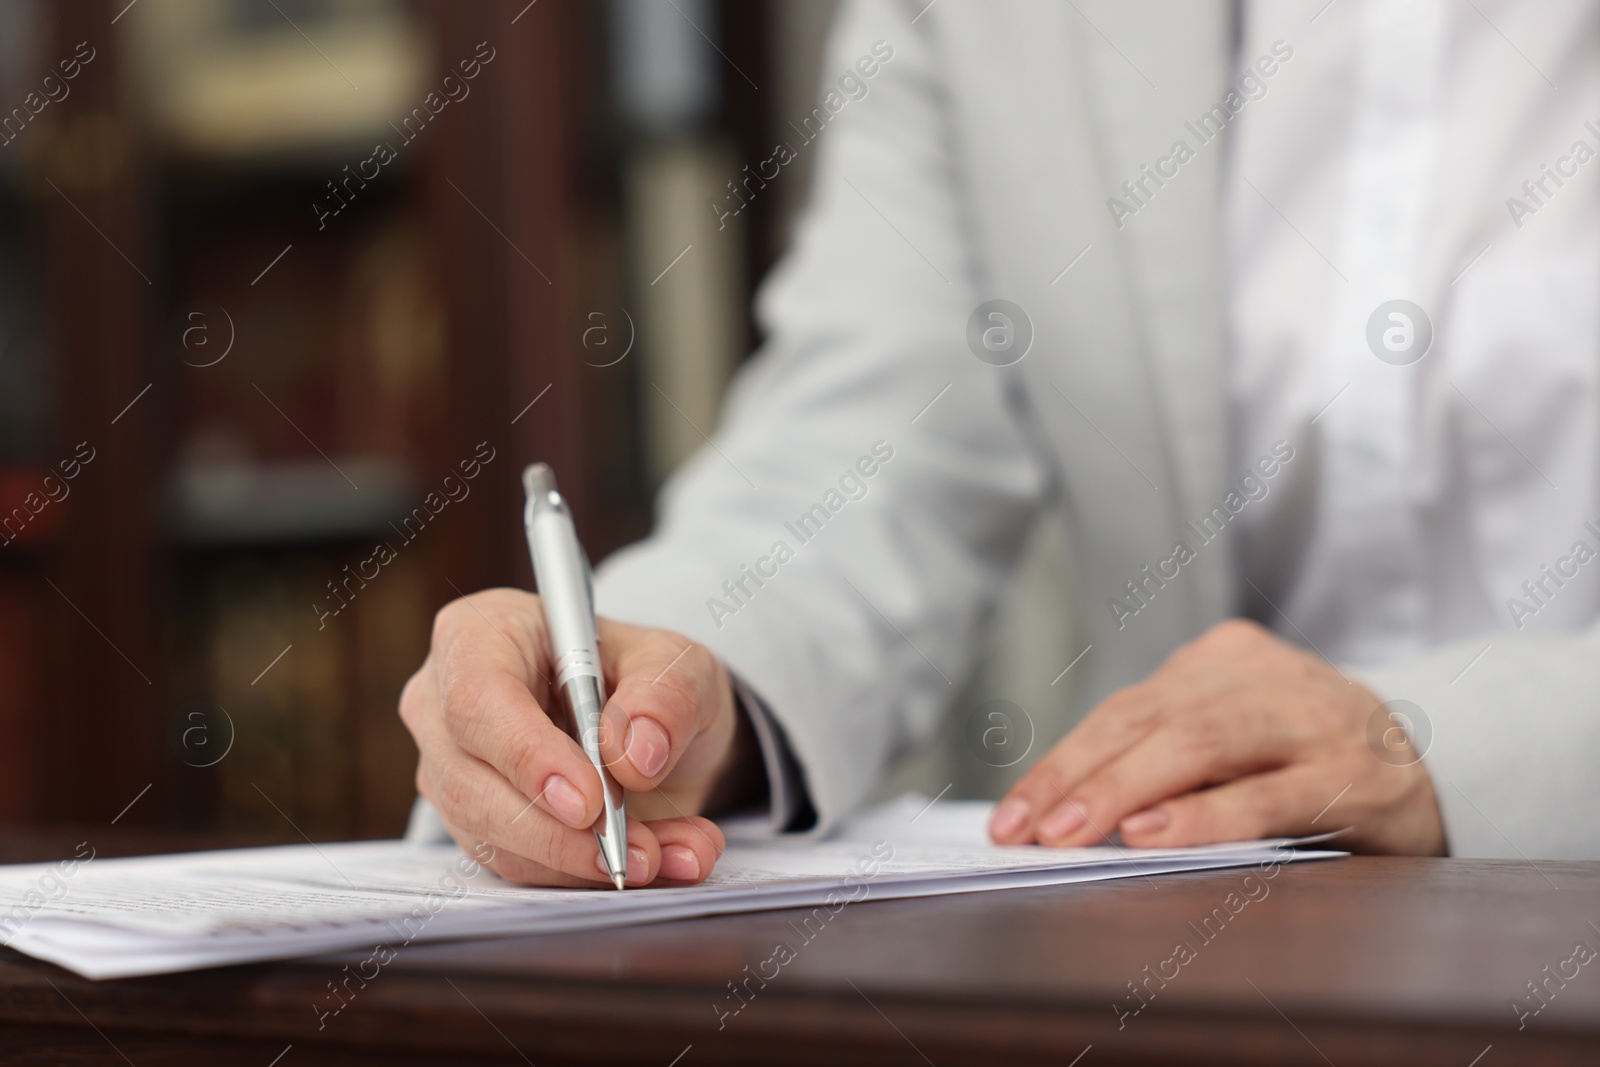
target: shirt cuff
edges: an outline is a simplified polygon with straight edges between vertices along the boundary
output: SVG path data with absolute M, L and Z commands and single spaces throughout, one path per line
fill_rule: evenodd
M 751 724 L 761 751 L 769 789 L 766 829 L 772 834 L 810 830 L 816 823 L 816 814 L 805 783 L 804 773 L 789 744 L 783 728 L 764 703 L 741 679 L 734 677 L 732 681 L 736 701 Z
M 419 795 L 415 797 L 404 838 L 410 844 L 448 844 L 452 839 L 437 811 L 425 797 Z

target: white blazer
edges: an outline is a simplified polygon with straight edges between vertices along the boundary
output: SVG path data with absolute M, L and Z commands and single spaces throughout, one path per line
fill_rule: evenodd
M 764 701 L 784 729 L 822 822 L 830 824 L 867 796 L 893 759 L 933 734 L 966 671 L 1031 524 L 1045 507 L 1061 507 L 1075 581 L 1073 625 L 1092 650 L 1077 667 L 1092 700 L 1146 675 L 1177 645 L 1237 611 L 1239 581 L 1229 535 L 1206 544 L 1160 588 L 1144 580 L 1144 568 L 1170 558 L 1187 522 L 1212 511 L 1246 472 L 1228 469 L 1219 144 L 1201 149 L 1134 224 L 1118 230 L 1106 198 L 1170 146 L 1175 123 L 1222 101 L 1231 72 L 1231 5 L 1221 0 L 939 0 L 855 0 L 844 8 L 822 71 L 824 88 L 856 75 L 786 146 L 815 156 L 814 197 L 789 254 L 764 287 L 757 307 L 770 340 L 735 380 L 717 435 L 665 487 L 655 534 L 608 559 L 596 583 L 602 613 L 678 631 L 712 648 Z M 1360 674 L 1382 699 L 1409 699 L 1430 717 L 1435 735 L 1427 755 L 1453 853 L 1468 856 L 1599 857 L 1600 634 L 1592 630 L 1553 640 L 1506 634 L 1459 685 L 1450 681 L 1483 645 L 1484 637 Z M 980 362 L 967 342 L 969 316 L 991 297 L 1019 304 L 1033 324 L 1031 350 L 1011 367 Z M 1100 38 L 1137 39 L 1160 94 L 1127 91 L 1134 74 Z M 1107 606 L 1140 582 L 1149 603 L 1130 619 Z M 760 174 L 742 193 L 761 196 Z

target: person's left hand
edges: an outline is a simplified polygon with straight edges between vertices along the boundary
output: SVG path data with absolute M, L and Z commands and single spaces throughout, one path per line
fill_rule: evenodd
M 1345 827 L 1353 828 L 1338 844 L 1358 851 L 1442 856 L 1446 843 L 1432 782 L 1420 759 L 1381 759 L 1368 742 L 1368 721 L 1381 703 L 1371 692 L 1251 622 L 1229 619 L 1178 650 L 1142 682 L 1112 694 L 1016 784 L 995 811 L 989 830 L 996 843 L 1080 846 L 1099 843 L 1117 830 L 1134 847 L 1172 847 L 1275 836 L 1296 836 Z

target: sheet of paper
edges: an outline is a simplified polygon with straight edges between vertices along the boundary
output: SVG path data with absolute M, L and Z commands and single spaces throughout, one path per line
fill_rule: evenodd
M 692 887 L 617 890 L 527 888 L 505 883 L 453 845 L 419 845 L 398 841 L 355 842 L 0 867 L 0 942 L 92 978 L 124 977 L 383 945 L 393 953 L 411 942 L 576 930 L 741 911 L 807 906 L 836 910 L 859 901 L 1125 878 L 1342 855 L 1276 840 L 1166 850 L 1002 848 L 986 844 L 983 831 L 989 805 L 906 797 L 864 813 L 829 840 L 733 840 L 706 883 Z

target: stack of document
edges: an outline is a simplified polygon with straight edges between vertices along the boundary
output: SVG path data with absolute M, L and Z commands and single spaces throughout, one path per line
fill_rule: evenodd
M 828 840 L 733 837 L 711 876 L 701 886 L 640 889 L 539 889 L 505 883 L 455 846 L 379 841 L 232 850 L 124 859 L 91 859 L 0 867 L 0 942 L 93 979 L 155 974 L 372 947 L 389 955 L 414 942 L 572 931 L 698 916 L 794 907 L 820 908 L 828 916 L 850 904 L 875 900 L 1072 883 L 1323 858 L 1344 853 L 1305 849 L 1306 841 L 1256 841 L 1183 849 L 997 847 L 986 843 L 983 832 L 989 804 L 904 798 L 865 813 Z

